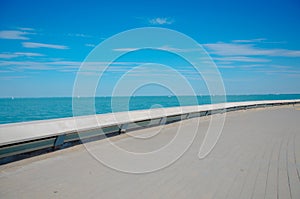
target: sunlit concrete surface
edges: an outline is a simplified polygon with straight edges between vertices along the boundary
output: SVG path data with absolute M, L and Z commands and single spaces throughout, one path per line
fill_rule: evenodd
M 152 198 L 219 198 L 225 199 L 270 198 L 295 199 L 300 198 L 300 105 L 286 106 L 254 109 L 227 113 L 225 125 L 219 141 L 211 153 L 206 158 L 199 160 L 198 155 L 199 149 L 203 140 L 210 121 L 210 116 L 186 120 L 162 126 L 139 130 L 111 138 L 116 145 L 129 151 L 142 152 L 148 152 L 163 146 L 174 137 L 178 126 L 188 133 L 200 122 L 200 126 L 196 137 L 191 146 L 178 161 L 163 169 L 148 174 L 130 174 L 117 171 L 105 166 L 93 158 L 83 145 L 81 145 L 15 162 L 0 166 L 0 198 Z M 90 149 L 96 150 L 100 147 L 105 150 L 104 140 L 88 143 Z M 158 135 L 152 136 L 159 128 L 162 128 Z M 138 139 L 131 136 L 149 138 L 147 139 Z

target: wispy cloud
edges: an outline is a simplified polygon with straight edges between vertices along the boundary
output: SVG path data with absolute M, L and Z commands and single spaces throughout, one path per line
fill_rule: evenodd
M 284 75 L 290 77 L 300 77 L 300 70 L 296 70 L 291 68 L 288 70 L 284 68 L 278 68 L 275 67 L 271 68 L 261 68 L 256 71 L 270 75 L 280 75 L 280 76 Z
M 138 50 L 141 48 L 117 48 L 112 50 L 122 52 L 128 52 Z
M 22 43 L 23 47 L 28 48 L 45 48 L 60 49 L 69 49 L 68 47 L 63 45 L 49 44 L 42 43 L 28 42 L 24 42 Z
M 27 76 L 1 76 L 0 79 L 5 80 L 17 79 L 21 79 L 29 77 Z
M 258 39 L 240 40 L 234 40 L 228 43 L 221 42 L 208 44 L 203 45 L 211 56 L 216 62 L 218 68 L 227 69 L 240 69 L 267 74 L 287 74 L 289 75 L 293 73 L 299 72 L 298 65 L 293 64 L 289 66 L 275 65 L 278 64 L 277 60 L 296 58 L 298 59 L 300 56 L 300 50 L 294 50 L 278 48 L 265 48 L 260 47 L 260 44 L 273 43 L 268 41 L 264 38 L 256 38 Z
M 34 31 L 36 29 L 25 27 L 21 27 L 17 29 L 20 29 L 18 30 L 27 31 Z
M 42 54 L 38 53 L 24 52 L 18 52 L 14 53 L 15 55 L 22 56 L 34 57 L 41 56 L 45 56 Z
M 4 61 L 0 61 L 0 69 L 7 70 L 19 71 L 32 70 L 42 71 L 45 70 L 53 70 L 61 72 L 77 72 L 80 67 L 82 63 L 83 62 L 71 61 L 54 61 L 50 62 L 26 61 L 20 61 L 6 60 Z M 108 69 L 107 70 L 111 72 L 120 72 L 125 71 L 131 68 L 132 67 L 144 64 L 146 63 L 136 62 L 115 62 L 111 64 L 110 62 L 85 62 L 83 71 L 88 72 L 96 72 L 100 70 L 104 69 L 104 67 L 109 65 Z
M 89 38 L 93 37 L 90 35 L 79 33 L 69 33 L 68 36 L 75 37 Z
M 34 72 L 43 71 L 54 71 L 68 73 L 74 73 L 79 72 L 82 74 L 90 74 L 99 75 L 99 72 L 114 73 L 125 73 L 137 67 L 138 68 L 145 65 L 153 65 L 153 63 L 143 62 L 116 62 L 112 63 L 106 62 L 84 62 L 84 68 L 79 71 L 79 69 L 82 64 L 81 62 L 71 61 L 58 61 L 48 62 L 26 61 L 17 61 L 7 60 L 5 61 L 0 61 L 0 71 L 11 72 L 15 72 L 36 71 Z M 180 73 L 183 73 L 188 76 L 193 76 L 198 73 L 196 71 L 190 70 L 185 67 L 180 67 L 175 70 Z M 150 73 L 152 69 L 149 67 L 149 71 L 144 71 L 145 74 Z M 105 69 L 105 66 L 109 65 L 109 67 Z M 140 71 L 139 69 L 134 71 Z M 160 75 L 164 75 L 161 72 Z
M 231 42 L 238 43 L 254 43 L 264 41 L 267 39 L 263 38 L 257 38 L 255 39 L 241 40 L 234 40 Z
M 63 61 L 46 62 L 30 61 L 17 61 L 8 60 L 4 61 L 0 61 L 0 68 L 7 70 L 16 71 L 21 72 L 29 70 L 43 71 L 48 70 L 53 70 L 58 71 L 64 69 L 71 69 L 75 71 L 80 67 L 81 62 Z
M 207 49 L 210 53 L 222 56 L 271 56 L 290 57 L 300 57 L 300 50 L 277 49 L 266 49 L 260 48 L 256 46 L 253 44 L 246 44 L 230 43 L 226 43 L 218 42 L 220 43 L 208 44 L 204 44 L 203 46 L 207 48 Z
M 23 40 L 29 40 L 29 38 L 25 36 L 29 34 L 33 34 L 34 33 L 25 32 L 27 31 L 11 30 L 2 30 L 4 31 L 0 31 L 0 39 L 6 39 Z
M 270 59 L 258 58 L 253 57 L 239 56 L 232 56 L 228 57 L 223 57 L 213 58 L 213 60 L 221 61 L 236 62 L 268 62 L 272 61 Z
M 44 56 L 44 55 L 39 53 L 23 52 L 15 52 L 13 53 L 0 53 L 0 58 L 8 59 L 12 58 L 21 57 L 35 57 Z
M 0 58 L 5 59 L 15 58 L 19 56 L 17 55 L 16 55 L 13 53 L 1 53 L 0 56 Z
M 93 44 L 87 43 L 89 44 L 85 44 L 85 46 L 90 47 L 95 47 L 97 45 Z
M 255 39 L 236 40 L 232 40 L 233 43 L 257 43 L 272 44 L 282 44 L 287 42 L 283 41 L 269 41 L 265 38 L 257 38 Z
M 235 68 L 235 69 L 239 68 L 240 69 L 244 69 L 259 72 L 268 73 L 266 72 L 271 72 L 276 73 L 274 72 L 281 73 L 293 73 L 295 72 L 300 73 L 300 70 L 292 66 L 285 66 L 270 64 L 249 64 L 245 63 L 243 64 L 234 65 L 228 64 L 218 64 L 218 68 L 226 69 L 230 69 Z
M 168 46 L 162 46 L 160 47 L 154 48 L 154 49 L 167 51 L 176 52 L 190 52 L 200 50 L 196 48 L 193 49 L 191 47 L 190 49 L 188 48 L 176 48 Z M 127 47 L 129 48 L 119 48 L 113 49 L 114 51 L 127 52 L 139 50 L 144 49 L 142 48 L 133 48 Z
M 174 20 L 170 18 L 160 17 L 156 17 L 158 18 L 153 18 L 148 20 L 149 23 L 153 25 L 169 25 L 175 22 L 174 21 Z
M 190 49 L 186 48 L 176 48 L 168 46 L 164 46 L 157 48 L 160 50 L 175 52 L 191 52 L 196 50 L 200 50 L 196 48 L 195 49 L 191 48 Z

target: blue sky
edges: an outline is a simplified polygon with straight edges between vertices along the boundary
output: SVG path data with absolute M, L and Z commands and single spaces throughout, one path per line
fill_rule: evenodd
M 148 27 L 159 27 L 172 29 L 184 33 L 195 40 L 204 47 L 216 64 L 222 76 L 227 94 L 249 94 L 300 93 L 300 2 L 295 0 L 277 1 L 145 1 L 60 1 L 56 0 L 48 1 L 0 1 L 0 97 L 37 97 L 72 96 L 73 86 L 77 72 L 81 63 L 95 46 L 106 39 L 120 32 L 135 28 Z M 183 61 L 170 54 L 162 52 L 157 53 L 142 51 L 137 55 L 131 54 L 116 61 L 115 66 L 123 67 L 123 71 L 140 63 L 155 62 L 166 64 L 170 63 L 186 70 L 193 70 L 189 67 L 185 68 Z M 117 70 L 107 74 L 99 88 L 99 95 L 110 95 L 114 84 L 112 79 L 116 78 Z M 207 94 L 204 83 L 191 76 L 187 77 L 198 95 Z M 140 95 L 163 95 L 166 90 L 150 86 L 141 90 Z

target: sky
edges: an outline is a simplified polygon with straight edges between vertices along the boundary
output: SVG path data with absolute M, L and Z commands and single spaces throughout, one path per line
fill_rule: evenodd
M 227 94 L 275 94 L 300 93 L 300 2 L 296 0 L 284 0 L 266 1 L 262 0 L 242 1 L 188 1 L 154 1 L 65 1 L 61 0 L 43 1 L 1 0 L 0 5 L 0 97 L 59 97 L 72 96 L 74 84 L 80 66 L 94 48 L 114 35 L 131 29 L 147 27 L 155 27 L 171 29 L 184 34 L 196 41 L 205 50 L 215 63 L 220 74 Z M 111 94 L 118 81 L 125 74 L 129 75 L 133 83 L 138 73 L 140 77 L 158 74 L 161 79 L 166 78 L 165 67 L 154 66 L 153 63 L 168 65 L 185 77 L 192 87 L 197 95 L 204 95 L 209 92 L 204 81 L 185 60 L 167 51 L 174 48 L 167 43 L 158 50 L 144 50 L 129 52 L 115 61 L 104 75 L 97 88 L 96 95 L 106 96 Z M 133 95 L 164 95 L 169 92 L 167 87 L 159 89 L 157 85 L 138 87 Z M 148 69 L 152 67 L 152 73 L 143 68 L 133 73 L 127 72 L 142 64 L 148 64 Z M 185 86 L 178 83 L 177 95 L 186 95 Z M 121 47 L 113 50 L 122 50 Z

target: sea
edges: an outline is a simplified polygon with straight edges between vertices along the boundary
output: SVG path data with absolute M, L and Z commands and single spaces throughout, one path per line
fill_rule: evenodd
M 142 96 L 120 97 L 110 97 L 80 98 L 63 97 L 45 98 L 0 98 L 0 124 L 23 122 L 61 118 L 84 115 L 98 114 L 102 114 L 114 112 L 119 112 L 131 110 L 141 110 L 155 108 L 200 105 L 215 103 L 228 102 L 250 101 L 265 100 L 279 100 L 300 99 L 300 94 L 272 94 L 268 95 L 238 95 L 216 96 L 199 96 L 195 97 L 191 96 Z

